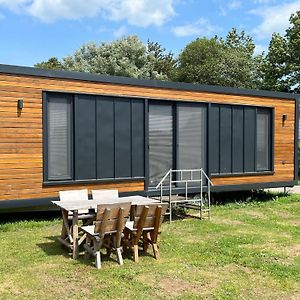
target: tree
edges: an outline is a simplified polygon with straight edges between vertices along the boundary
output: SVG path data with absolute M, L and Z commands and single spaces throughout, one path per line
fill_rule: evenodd
M 169 80 L 176 77 L 176 65 L 177 63 L 173 53 L 171 51 L 167 52 L 166 53 L 166 49 L 161 46 L 158 42 L 153 42 L 149 40 L 148 39 L 147 46 L 147 52 L 150 60 L 153 60 L 153 64 L 154 70 L 160 74 L 165 74 Z
M 265 58 L 263 70 L 264 72 L 264 88 L 271 90 L 300 93 L 300 10 L 290 16 L 290 26 L 282 37 L 279 33 L 274 33 L 269 44 L 269 51 Z
M 159 43 L 150 42 L 146 45 L 136 36 L 130 36 L 108 43 L 102 43 L 97 45 L 94 41 L 83 45 L 72 54 L 62 59 L 62 63 L 57 60 L 52 65 L 49 61 L 36 64 L 37 67 L 44 67 L 62 69 L 75 71 L 97 73 L 102 74 L 122 76 L 138 78 L 157 79 L 165 80 L 169 78 L 175 65 L 175 61 L 172 52 L 167 52 Z
M 178 81 L 189 82 L 207 84 L 221 84 L 219 73 L 219 67 L 221 63 L 223 52 L 222 46 L 221 45 L 216 38 L 206 39 L 208 38 L 197 38 L 197 39 L 188 44 L 182 51 L 179 56 L 178 77 Z
M 55 57 L 52 57 L 46 61 L 43 61 L 34 65 L 36 68 L 45 69 L 59 70 L 63 70 L 64 68 L 63 64 L 59 61 L 59 59 Z
M 254 52 L 255 46 L 251 37 L 246 35 L 243 30 L 240 34 L 233 28 L 228 34 L 226 39 L 215 37 L 210 39 L 204 38 L 199 38 L 189 44 L 184 48 L 179 57 L 178 78 L 180 81 L 195 82 L 203 84 L 210 84 L 226 86 L 250 88 L 257 88 L 260 84 L 260 80 L 258 76 L 259 72 L 259 66 L 260 61 L 254 57 Z
M 264 63 L 263 69 L 264 77 L 263 84 L 263 88 L 269 90 L 284 91 L 288 91 L 287 84 L 285 81 L 285 76 L 288 72 L 287 63 L 287 44 L 285 39 L 278 34 L 274 33 L 269 44 L 268 53 L 265 58 Z

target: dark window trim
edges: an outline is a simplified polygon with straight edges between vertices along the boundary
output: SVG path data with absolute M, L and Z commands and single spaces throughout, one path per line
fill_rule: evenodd
M 300 98 L 299 95 L 295 95 L 295 103 L 294 124 L 295 128 L 294 133 L 294 178 L 297 185 L 298 183 L 298 174 L 299 170 L 298 154 L 298 148 L 299 130 L 299 102 Z M 274 116 L 273 117 L 274 119 Z
M 43 130 L 42 128 L 43 138 L 43 182 L 45 182 L 48 178 L 47 179 L 48 169 L 48 128 L 47 124 L 48 120 L 47 115 L 47 94 L 44 90 L 42 93 L 42 122 Z
M 272 171 L 258 171 L 256 172 L 237 173 L 213 173 L 212 172 L 211 177 L 217 178 L 222 177 L 240 177 L 253 176 L 268 175 L 272 175 L 276 172 Z
M 58 180 L 44 181 L 43 184 L 45 186 L 67 185 L 89 184 L 97 183 L 116 182 L 125 182 L 140 181 L 144 181 L 145 179 L 145 177 L 136 177 L 130 178 L 132 177 L 127 177 L 125 178 L 112 178 L 98 179 L 78 180 Z
M 216 177 L 243 176 L 267 175 L 274 174 L 274 106 L 262 106 L 232 103 L 228 104 L 227 103 L 200 101 L 173 99 L 160 99 L 137 96 L 117 95 L 93 93 L 86 93 L 70 92 L 55 90 L 43 90 L 42 94 L 43 120 L 43 184 L 47 185 L 70 184 L 102 182 L 111 182 L 127 180 L 145 180 L 145 190 L 147 190 L 149 185 L 149 127 L 149 102 L 153 102 L 157 103 L 166 104 L 166 106 L 169 102 L 176 111 L 176 103 L 192 103 L 195 105 L 199 104 L 207 106 L 207 128 L 206 132 L 207 144 L 207 168 L 208 176 Z M 72 179 L 73 180 L 53 180 L 49 181 L 47 177 L 48 165 L 48 161 L 47 144 L 48 140 L 47 133 L 47 93 L 52 93 L 69 94 L 74 96 L 78 94 L 91 95 L 110 97 L 113 99 L 116 97 L 129 98 L 144 100 L 145 118 L 145 126 L 144 130 L 145 138 L 145 157 L 144 161 L 145 171 L 145 177 L 139 177 L 138 179 L 132 178 L 114 178 L 80 181 Z M 271 158 L 271 169 L 267 171 L 260 171 L 248 173 L 225 173 L 219 174 L 210 173 L 209 156 L 209 145 L 208 141 L 209 135 L 209 112 L 212 104 L 248 107 L 263 108 L 270 109 L 272 122 L 271 123 L 272 138 L 271 143 L 271 150 L 270 154 Z M 73 162 L 74 157 L 73 153 L 74 145 L 72 151 L 73 160 L 72 172 L 74 173 L 74 162 Z M 295 135 L 298 135 L 296 125 Z M 173 148 L 177 148 L 177 144 L 174 144 Z M 71 108 L 73 112 L 74 101 Z M 175 127 L 177 120 L 173 121 Z M 175 136 L 176 138 L 176 128 L 174 128 Z M 294 115 L 298 115 L 297 110 Z M 72 122 L 74 122 L 74 118 L 72 116 Z M 73 138 L 71 143 L 74 143 Z M 173 118 L 176 117 L 174 113 Z M 174 149 L 175 153 L 177 149 Z
M 271 139 L 270 144 L 270 169 L 268 170 L 257 170 L 256 159 L 257 154 L 256 153 L 256 149 L 254 154 L 255 156 L 255 172 L 250 172 L 228 173 L 220 173 L 220 169 L 218 173 L 212 173 L 210 167 L 211 166 L 208 166 L 208 176 L 215 177 L 228 177 L 232 176 L 233 177 L 240 176 L 265 175 L 274 174 L 274 136 L 275 138 L 274 126 L 275 118 L 274 107 L 260 106 L 252 106 L 250 107 L 255 107 L 256 112 L 255 117 L 255 132 L 256 134 L 257 118 L 257 110 L 260 109 L 269 109 L 270 111 L 270 130 L 271 136 L 270 134 Z M 219 162 L 220 160 L 221 151 L 220 146 L 220 140 L 217 146 L 216 144 L 215 147 L 219 147 Z M 210 105 L 208 105 L 208 110 L 212 109 L 211 108 L 211 104 L 216 104 L 214 103 L 210 103 Z M 248 105 L 236 105 L 245 108 L 243 107 L 248 107 Z M 233 143 L 232 135 L 231 138 L 231 147 L 233 147 L 232 141 Z M 243 122 L 244 131 L 245 129 L 245 117 L 244 119 L 244 124 Z M 256 137 L 255 140 L 255 149 L 257 148 L 256 143 Z M 244 139 L 245 135 L 245 130 L 242 138 Z M 220 118 L 220 108 L 219 110 L 219 120 Z M 223 105 L 225 104 L 222 104 L 218 103 L 219 106 Z M 229 104 L 232 108 L 233 105 Z M 208 164 L 209 164 L 209 160 L 208 159 Z M 209 135 L 209 131 L 207 131 L 208 133 Z M 207 143 L 209 142 L 207 139 Z M 208 115 L 209 117 L 209 112 Z M 244 148 L 244 143 L 243 146 Z M 219 129 L 220 130 L 220 126 Z
M 75 164 L 74 159 L 75 161 L 74 150 L 75 152 L 74 137 L 74 120 L 75 122 L 74 113 L 74 102 L 77 95 L 78 94 L 82 95 L 103 96 L 99 94 L 62 92 L 56 91 L 42 90 L 42 107 L 43 143 L 43 186 L 64 185 L 89 184 L 93 183 L 112 182 L 140 181 L 145 180 L 145 176 L 140 177 L 112 178 L 94 179 L 80 180 L 76 180 L 74 176 L 75 174 L 75 170 L 74 168 Z M 72 97 L 71 106 L 71 132 L 72 130 L 71 139 L 71 173 L 72 171 L 71 177 L 73 178 L 59 179 L 49 179 L 48 176 L 48 115 L 48 95 L 56 93 L 61 95 L 64 94 Z M 136 96 L 135 99 L 139 99 L 144 100 Z M 131 99 L 131 97 L 127 96 L 126 99 Z M 146 127 L 144 130 L 144 134 L 146 134 Z M 111 98 L 114 100 L 115 96 Z M 146 100 L 144 105 L 146 106 Z M 146 136 L 145 137 L 144 137 L 146 142 Z
M 66 178 L 62 179 L 56 178 L 49 179 L 48 176 L 48 140 L 49 142 L 48 135 L 48 94 L 45 90 L 42 93 L 42 119 L 43 117 L 42 123 L 43 127 L 42 131 L 43 135 L 43 183 L 49 181 L 54 182 L 69 181 L 74 180 L 74 140 L 73 136 L 74 124 L 74 95 L 73 95 L 69 93 L 63 93 L 67 95 L 72 98 L 71 105 L 70 119 L 71 133 L 70 140 L 71 150 L 70 154 L 71 156 L 70 160 L 71 164 L 71 178 Z M 51 93 L 54 94 L 56 93 Z

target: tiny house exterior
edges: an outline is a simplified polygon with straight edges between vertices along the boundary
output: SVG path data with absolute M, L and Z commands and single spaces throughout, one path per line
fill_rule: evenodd
M 194 169 L 203 168 L 214 184 L 212 191 L 225 191 L 244 190 L 286 186 L 297 184 L 298 96 L 293 94 L 168 82 L 136 79 L 72 72 L 43 70 L 26 67 L 0 65 L 0 210 L 33 208 L 33 206 L 46 206 L 63 190 L 86 188 L 90 189 L 115 188 L 122 194 L 159 194 L 155 187 L 169 169 Z M 179 186 L 172 189 L 174 193 L 180 193 L 183 189 Z M 195 186 L 188 189 L 191 193 L 200 190 Z

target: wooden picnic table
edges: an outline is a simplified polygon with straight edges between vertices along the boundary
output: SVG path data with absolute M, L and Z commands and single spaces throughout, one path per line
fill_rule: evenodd
M 65 246 L 66 246 L 72 250 L 72 255 L 73 259 L 77 259 L 79 254 L 78 248 L 80 244 L 85 240 L 85 235 L 79 239 L 78 212 L 80 210 L 96 210 L 98 205 L 105 204 L 122 203 L 131 202 L 132 206 L 153 204 L 154 203 L 160 203 L 160 201 L 153 199 L 141 196 L 135 195 L 137 196 L 132 196 L 115 198 L 106 200 L 93 200 L 71 201 L 52 201 L 52 203 L 56 205 L 60 208 L 62 212 L 63 220 L 61 236 L 58 240 Z M 72 215 L 72 231 L 69 225 L 68 218 L 70 212 Z

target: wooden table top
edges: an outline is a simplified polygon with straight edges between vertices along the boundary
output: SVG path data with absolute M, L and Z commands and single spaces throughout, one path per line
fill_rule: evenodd
M 103 200 L 92 200 L 70 201 L 52 201 L 52 203 L 65 210 L 70 211 L 85 209 L 96 209 L 98 205 L 103 204 L 107 204 L 120 203 L 131 202 L 133 206 L 134 205 L 145 205 L 159 203 L 161 202 L 158 200 L 153 199 L 137 195 L 136 196 L 132 196 L 115 198 L 111 199 Z

